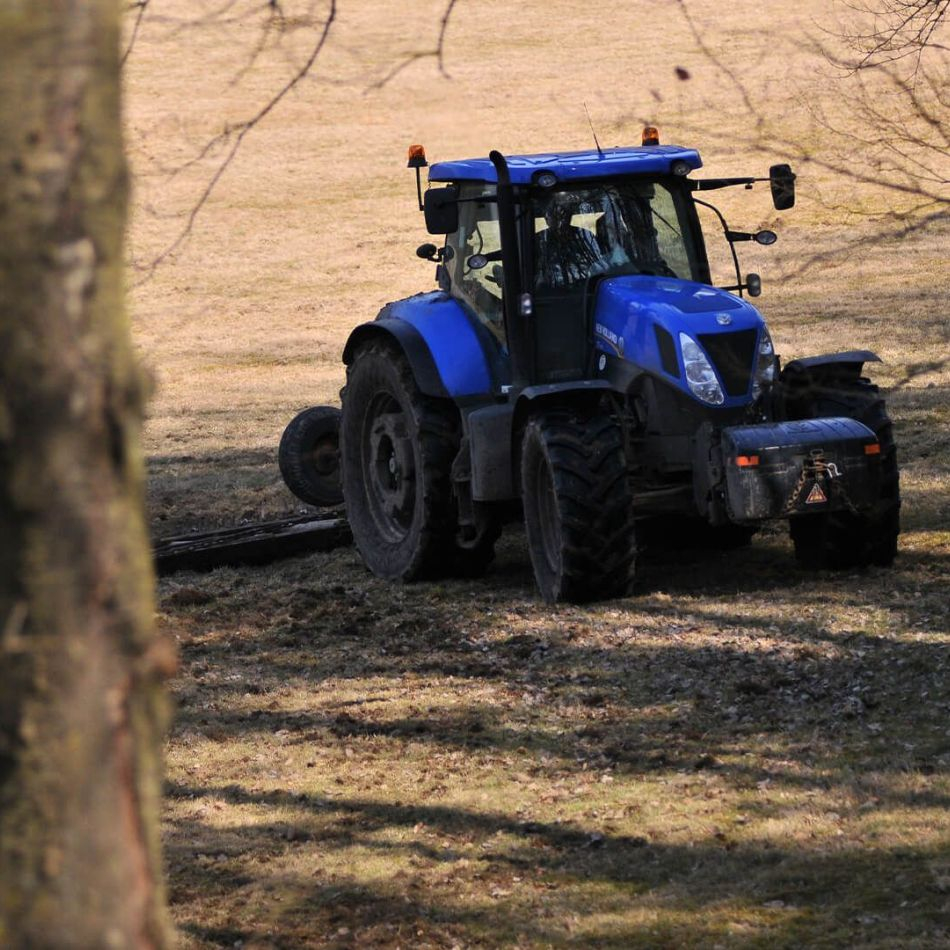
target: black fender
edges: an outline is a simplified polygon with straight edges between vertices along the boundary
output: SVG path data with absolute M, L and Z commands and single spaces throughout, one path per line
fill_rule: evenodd
M 784 379 L 799 376 L 809 376 L 813 378 L 820 378 L 824 376 L 839 376 L 845 374 L 859 377 L 865 362 L 882 362 L 878 355 L 869 350 L 852 350 L 792 360 L 782 369 L 781 378 Z
M 381 316 L 375 320 L 357 326 L 351 333 L 344 348 L 342 358 L 346 366 L 351 364 L 359 347 L 370 340 L 383 339 L 390 341 L 402 352 L 409 364 L 418 389 L 423 395 L 441 398 L 450 398 L 432 355 L 421 333 L 409 323 L 399 318 Z
M 518 394 L 515 405 L 513 430 L 516 434 L 524 424 L 528 416 L 539 409 L 550 405 L 565 406 L 578 406 L 585 408 L 596 406 L 607 392 L 615 392 L 615 387 L 606 379 L 595 379 L 529 386 L 524 389 Z
M 797 419 L 809 417 L 813 411 L 813 405 L 837 390 L 852 388 L 858 383 L 874 389 L 865 378 L 861 384 L 864 364 L 868 362 L 882 362 L 879 356 L 871 351 L 863 350 L 853 350 L 798 359 L 789 362 L 782 370 L 775 391 L 775 415 L 777 419 Z
M 475 501 L 499 501 L 517 498 L 520 494 L 520 457 L 522 433 L 531 414 L 546 406 L 576 406 L 592 408 L 601 401 L 605 392 L 615 392 L 614 387 L 607 380 L 583 380 L 564 383 L 528 386 L 507 402 L 477 406 L 465 412 L 465 428 L 470 442 L 472 465 L 472 490 Z

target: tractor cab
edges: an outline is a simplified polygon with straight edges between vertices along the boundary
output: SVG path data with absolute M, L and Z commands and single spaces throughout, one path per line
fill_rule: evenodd
M 446 235 L 444 249 L 424 244 L 419 255 L 440 261 L 439 281 L 441 288 L 471 311 L 511 360 L 516 385 L 547 384 L 588 378 L 592 375 L 596 348 L 596 311 L 599 288 L 611 278 L 634 275 L 710 284 L 710 274 L 693 192 L 707 184 L 686 177 L 702 163 L 696 150 L 660 145 L 654 128 L 641 147 L 502 158 L 496 151 L 487 159 L 437 163 L 429 171 L 430 189 L 419 197 L 430 233 Z M 728 289 L 755 293 L 757 277 L 744 284 L 737 271 L 736 284 Z M 421 146 L 410 149 L 410 167 L 426 167 Z M 711 186 L 746 183 L 763 179 L 717 179 Z M 741 232 L 729 231 L 723 223 L 728 240 L 743 239 Z M 784 184 L 793 180 L 789 169 Z
M 533 365 L 537 382 L 550 383 L 589 376 L 593 371 L 594 319 L 599 286 L 606 280 L 623 275 L 644 275 L 708 281 L 708 270 L 699 229 L 690 214 L 691 207 L 680 179 L 670 178 L 607 179 L 556 187 L 530 189 L 526 198 L 526 220 L 529 282 L 536 338 L 533 342 Z

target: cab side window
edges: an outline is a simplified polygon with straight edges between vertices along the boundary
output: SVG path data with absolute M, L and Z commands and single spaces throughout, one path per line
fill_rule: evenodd
M 444 263 L 450 282 L 450 293 L 470 307 L 485 326 L 504 343 L 504 330 L 502 300 L 503 281 L 500 255 L 501 244 L 497 202 L 493 200 L 495 195 L 495 185 L 463 185 L 460 191 L 459 226 L 457 233 L 448 237 L 446 244 L 446 259 Z M 487 259 L 483 266 L 472 266 L 471 261 L 475 255 Z M 478 198 L 492 199 L 482 201 Z

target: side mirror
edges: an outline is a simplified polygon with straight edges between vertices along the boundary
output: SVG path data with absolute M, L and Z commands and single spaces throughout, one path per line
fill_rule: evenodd
M 761 295 L 762 289 L 760 274 L 752 273 L 748 273 L 746 276 L 746 289 L 750 297 L 757 297 Z
M 773 204 L 776 210 L 786 210 L 792 208 L 795 203 L 795 176 L 789 164 L 777 164 L 770 167 L 769 175 Z
M 774 244 L 777 240 L 777 236 L 775 232 L 768 230 L 761 230 L 755 233 L 729 230 L 725 232 L 727 240 L 733 243 L 745 241 L 754 241 L 761 245 L 769 245 Z
M 438 262 L 439 258 L 438 249 L 436 245 L 431 243 L 426 243 L 419 246 L 416 251 L 417 256 L 425 260 Z
M 445 235 L 456 232 L 458 228 L 458 189 L 455 185 L 427 190 L 424 195 L 424 213 L 427 230 L 430 234 Z

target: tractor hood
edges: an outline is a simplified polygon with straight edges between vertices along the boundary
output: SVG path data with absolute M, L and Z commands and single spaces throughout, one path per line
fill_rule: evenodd
M 692 398 L 696 398 L 685 379 L 682 333 L 701 347 L 718 377 L 724 397 L 719 406 L 730 408 L 747 404 L 751 399 L 752 378 L 765 325 L 758 311 L 743 299 L 705 284 L 669 277 L 631 275 L 604 279 L 599 285 L 594 314 L 594 336 L 596 348 L 634 363 L 680 389 Z

